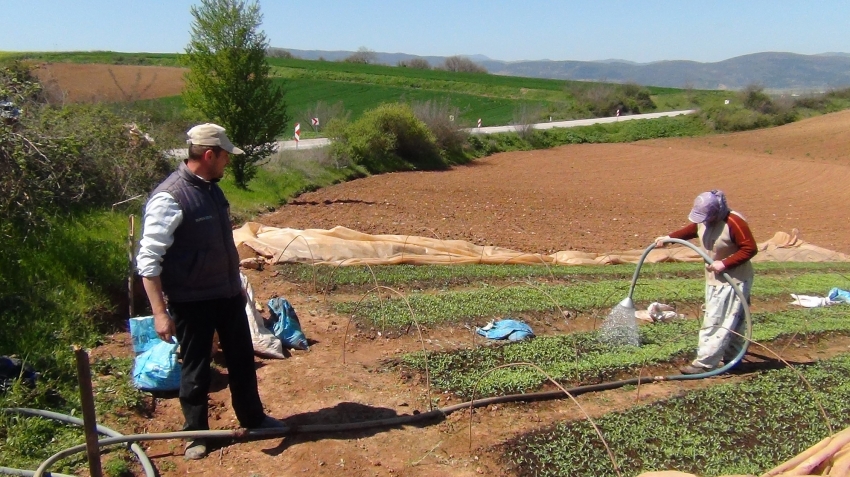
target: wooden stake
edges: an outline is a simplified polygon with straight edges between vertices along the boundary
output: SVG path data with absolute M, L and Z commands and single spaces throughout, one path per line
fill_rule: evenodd
M 89 464 L 90 477 L 103 477 L 98 444 L 97 423 L 94 401 L 90 366 L 88 353 L 80 347 L 75 345 L 73 348 L 76 360 L 80 390 L 86 445 L 87 456 Z
M 135 278 L 134 263 L 135 233 L 134 215 L 132 213 L 129 217 L 128 251 L 129 269 L 128 282 L 129 318 L 133 318 L 135 316 L 134 307 L 134 276 Z

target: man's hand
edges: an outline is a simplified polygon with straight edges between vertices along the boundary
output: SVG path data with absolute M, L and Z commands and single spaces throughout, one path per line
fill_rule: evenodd
M 164 312 L 165 313 L 154 313 L 154 320 L 155 330 L 162 341 L 172 343 L 172 338 L 176 334 L 176 330 L 174 322 L 168 313 Z
M 706 265 L 706 269 L 711 272 L 720 273 L 722 273 L 726 268 L 725 263 L 724 265 L 722 261 L 718 260 Z
M 143 277 L 143 284 L 151 305 L 152 313 L 154 317 L 154 322 L 155 330 L 160 338 L 164 341 L 171 342 L 172 338 L 176 332 L 176 328 L 174 322 L 168 313 L 164 296 L 162 290 L 161 280 L 158 275 L 153 277 Z

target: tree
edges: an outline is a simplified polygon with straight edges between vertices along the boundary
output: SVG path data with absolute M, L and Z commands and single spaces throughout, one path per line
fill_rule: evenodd
M 376 53 L 365 46 L 361 46 L 358 51 L 349 56 L 342 61 L 348 63 L 369 64 L 378 64 L 378 57 Z
M 480 65 L 479 65 L 468 58 L 461 56 L 450 56 L 445 59 L 442 69 L 453 72 L 478 73 L 487 73 L 487 69 Z
M 276 137 L 283 133 L 289 120 L 283 99 L 284 93 L 282 87 L 270 78 L 270 65 L 266 62 L 266 52 L 269 44 L 264 32 L 257 30 L 263 20 L 257 1 L 248 3 L 244 0 L 202 0 L 200 6 L 191 6 L 191 13 L 194 18 L 191 28 L 191 40 L 186 49 L 185 61 L 190 70 L 187 74 L 183 97 L 187 106 L 201 113 L 204 117 L 225 127 L 229 138 L 246 153 L 231 157 L 230 168 L 238 187 L 247 189 L 247 184 L 256 174 L 257 164 L 275 151 Z

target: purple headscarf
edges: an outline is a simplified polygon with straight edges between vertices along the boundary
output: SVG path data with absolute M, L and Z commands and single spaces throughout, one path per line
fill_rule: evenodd
M 719 219 L 725 219 L 730 212 L 725 195 L 721 190 L 713 190 L 711 191 L 702 193 L 696 197 L 693 207 L 688 217 L 689 220 L 694 223 L 704 223 L 709 224 Z

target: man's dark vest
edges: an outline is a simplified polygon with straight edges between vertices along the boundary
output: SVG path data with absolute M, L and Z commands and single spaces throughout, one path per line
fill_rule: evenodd
M 191 172 L 183 162 L 176 170 L 152 192 L 151 196 L 161 192 L 167 192 L 177 201 L 184 217 L 174 233 L 174 241 L 163 257 L 161 278 L 163 290 L 170 301 L 186 302 L 232 297 L 241 293 L 241 283 L 239 275 L 239 259 L 234 242 L 229 214 L 229 204 L 217 184 L 205 181 Z

